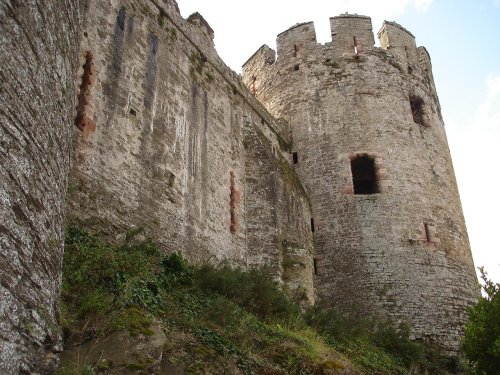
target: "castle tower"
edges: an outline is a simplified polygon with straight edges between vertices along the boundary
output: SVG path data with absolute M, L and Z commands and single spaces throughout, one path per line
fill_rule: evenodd
M 409 321 L 417 338 L 431 338 L 453 353 L 457 350 L 467 307 L 478 298 L 477 281 L 439 104 L 433 80 L 429 55 L 423 46 L 417 48 L 413 35 L 396 23 L 385 22 L 378 34 L 382 48 L 375 47 L 370 17 L 346 14 L 330 19 L 332 42 L 321 45 L 316 42 L 313 23 L 300 23 L 277 36 L 278 57 L 268 46 L 261 47 L 243 66 L 244 83 L 275 117 L 288 121 L 291 131 L 292 148 L 290 158 L 312 202 L 315 250 L 315 287 L 319 298 L 346 311 L 389 315 L 397 322 Z

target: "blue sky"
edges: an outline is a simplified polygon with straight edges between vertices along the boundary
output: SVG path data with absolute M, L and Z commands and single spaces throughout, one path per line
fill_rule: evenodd
M 274 48 L 276 35 L 298 22 L 314 21 L 318 41 L 323 43 L 329 41 L 329 17 L 348 12 L 371 16 L 375 35 L 384 20 L 395 21 L 415 34 L 417 45 L 424 45 L 430 53 L 436 85 L 441 105 L 468 229 L 475 265 L 485 267 L 492 279 L 500 283 L 500 243 L 495 234 L 500 232 L 500 164 L 496 162 L 500 143 L 500 0 L 310 0 L 306 1 L 286 0 L 247 0 L 243 1 L 217 0 L 178 0 L 181 13 L 185 17 L 198 10 L 215 30 L 215 44 L 220 56 L 235 72 L 240 72 L 242 64 L 264 43 Z

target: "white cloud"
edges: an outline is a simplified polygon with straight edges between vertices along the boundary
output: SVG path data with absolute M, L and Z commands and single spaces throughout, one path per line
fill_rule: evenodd
M 414 0 L 414 3 L 415 7 L 418 11 L 425 12 L 430 6 L 433 0 Z
M 477 107 L 475 115 L 471 121 L 461 118 L 448 122 L 447 129 L 451 151 L 453 156 L 454 166 L 459 186 L 472 249 L 476 266 L 484 266 L 494 280 L 500 281 L 500 246 L 496 235 L 499 230 L 500 199 L 496 199 L 500 186 L 500 176 L 498 164 L 498 149 L 500 145 L 500 75 L 490 75 L 486 82 L 484 99 Z

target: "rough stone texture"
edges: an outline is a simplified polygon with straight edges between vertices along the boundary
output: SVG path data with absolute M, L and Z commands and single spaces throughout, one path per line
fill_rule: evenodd
M 303 298 L 311 303 L 314 299 L 312 272 L 308 273 L 302 284 L 297 282 L 297 272 L 284 279 L 283 272 L 286 249 L 281 245 L 283 241 L 292 242 L 304 249 L 299 267 L 310 270 L 312 266 L 313 243 L 309 223 L 311 214 L 308 199 L 286 157 L 285 143 L 278 134 L 285 125 L 275 121 L 247 90 L 238 76 L 221 61 L 213 46 L 213 30 L 198 13 L 185 20 L 180 16 L 175 1 L 121 1 L 91 1 L 84 28 L 79 75 L 84 82 L 80 95 L 84 95 L 85 113 L 91 125 L 88 132 L 80 125 L 74 131 L 75 159 L 70 187 L 68 211 L 71 220 L 115 236 L 141 226 L 168 252 L 178 251 L 195 263 L 227 261 L 245 267 L 268 263 L 275 272 L 277 278 L 286 282 L 295 293 L 304 289 Z M 87 85 L 88 57 L 92 56 L 92 78 Z
M 83 1 L 75 0 L 60 1 L 40 0 L 7 1 L 0 1 L 0 301 L 0 374 L 38 374 L 53 370 L 58 362 L 54 353 L 61 350 L 57 319 L 62 257 L 62 229 L 74 113 L 75 77 Z
M 316 229 L 314 233 L 317 296 L 350 311 L 355 308 L 361 311 L 390 315 L 397 321 L 411 322 L 417 338 L 432 338 L 453 353 L 458 349 L 461 327 L 466 317 L 466 310 L 478 297 L 478 287 L 438 100 L 433 81 L 429 56 L 423 47 L 416 48 L 414 37 L 398 24 L 386 22 L 379 33 L 382 48 L 374 48 L 371 20 L 365 16 L 343 15 L 331 18 L 332 42 L 324 45 L 316 44 L 313 23 L 299 24 L 278 35 L 277 44 L 278 56 L 267 46 L 261 47 L 243 66 L 244 82 L 273 115 L 290 122 L 293 150 L 299 163 L 293 165 L 310 198 Z M 379 190 L 377 194 L 354 194 L 350 160 L 365 154 L 374 160 Z M 415 124 L 410 105 L 410 96 L 423 102 L 421 116 L 425 126 Z
M 60 340 L 57 319 L 62 252 L 62 225 L 72 137 L 74 153 L 67 208 L 70 220 L 119 238 L 132 229 L 142 227 L 167 251 L 179 251 L 195 263 L 226 261 L 246 267 L 268 263 L 290 293 L 300 296 L 305 304 L 314 302 L 315 295 L 345 308 L 384 314 L 412 323 L 418 338 L 432 337 L 452 353 L 456 351 L 466 308 L 478 297 L 478 288 L 427 50 L 416 46 L 413 36 L 398 24 L 386 22 L 378 34 L 383 48 L 374 48 L 369 17 L 347 15 L 331 18 L 332 43 L 317 45 L 313 23 L 298 24 L 278 36 L 278 57 L 267 45 L 259 49 L 244 66 L 244 82 L 219 59 L 213 46 L 213 30 L 197 12 L 184 21 L 174 0 L 123 1 L 91 0 L 83 11 L 83 0 L 59 2 L 26 0 L 0 2 L 0 294 L 0 373 L 46 373 L 54 369 Z M 374 161 L 378 193 L 369 195 L 354 194 L 351 160 L 363 155 Z
M 61 358 L 60 370 L 64 369 L 64 373 L 81 374 L 84 366 L 89 363 L 96 364 L 97 371 L 109 374 L 127 374 L 136 373 L 141 370 L 155 374 L 162 373 L 150 370 L 158 367 L 163 358 L 163 353 L 167 339 L 164 328 L 160 322 L 154 321 L 144 333 L 137 333 L 131 334 L 125 331 L 118 331 L 112 332 L 100 339 L 87 339 L 81 334 L 70 337 Z M 167 375 L 168 372 L 161 372 Z

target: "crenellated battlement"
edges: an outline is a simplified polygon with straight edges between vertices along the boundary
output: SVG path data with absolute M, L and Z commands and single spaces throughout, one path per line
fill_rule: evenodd
M 285 71 L 294 74 L 305 66 L 309 67 L 313 64 L 326 62 L 338 66 L 341 59 L 353 59 L 359 62 L 364 61 L 369 55 L 379 59 L 379 64 L 387 64 L 407 74 L 416 74 L 429 81 L 433 87 L 430 59 L 427 50 L 423 47 L 417 47 L 413 34 L 400 25 L 394 22 L 385 21 L 377 34 L 381 46 L 376 48 L 371 18 L 363 15 L 345 13 L 341 15 L 330 18 L 331 42 L 323 44 L 317 42 L 314 22 L 299 23 L 277 35 L 276 43 L 277 52 L 265 44 L 261 47 L 243 64 L 243 81 L 254 95 L 259 90 L 262 80 L 277 75 L 283 75 Z

